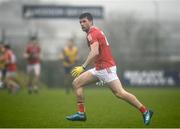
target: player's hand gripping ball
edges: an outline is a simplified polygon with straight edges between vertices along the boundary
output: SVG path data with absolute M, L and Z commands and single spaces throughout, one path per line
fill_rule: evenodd
M 71 72 L 71 74 L 73 77 L 77 77 L 86 70 L 85 69 L 83 66 L 78 66 L 74 68 L 73 68 Z

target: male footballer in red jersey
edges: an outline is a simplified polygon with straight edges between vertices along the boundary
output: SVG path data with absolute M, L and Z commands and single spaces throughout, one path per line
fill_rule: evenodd
M 17 68 L 16 61 L 16 56 L 14 52 L 12 50 L 9 44 L 5 44 L 4 47 L 4 57 L 6 65 L 6 69 L 5 82 L 7 87 L 10 92 L 15 93 L 18 91 L 19 91 L 20 87 L 20 86 L 16 77 L 16 72 Z
M 149 125 L 153 113 L 152 111 L 147 109 L 135 96 L 123 89 L 122 85 L 117 75 L 116 70 L 116 65 L 111 53 L 110 47 L 108 42 L 103 32 L 98 28 L 94 26 L 93 25 L 93 18 L 91 14 L 89 13 L 82 13 L 79 18 L 81 27 L 83 31 L 87 32 L 87 38 L 88 46 L 90 47 L 90 51 L 88 56 L 85 62 L 80 66 L 75 67 L 72 71 L 72 76 L 76 77 L 73 82 L 74 90 L 75 90 L 75 94 L 77 98 L 77 103 L 78 109 L 77 113 L 74 114 L 66 117 L 66 119 L 73 121 L 85 121 L 87 118 L 85 112 L 84 98 L 83 91 L 83 87 L 88 84 L 101 80 L 105 82 L 109 87 L 112 91 L 114 95 L 123 100 L 129 103 L 133 106 L 135 107 L 142 113 L 145 125 Z M 89 70 L 85 71 L 85 69 L 90 63 L 94 63 L 95 67 Z
M 28 93 L 30 94 L 34 91 L 36 94 L 38 91 L 38 86 L 37 84 L 39 80 L 41 68 L 40 63 L 40 54 L 41 50 L 38 42 L 37 39 L 33 39 L 35 38 L 31 39 L 26 48 L 24 55 L 23 55 L 26 60 L 27 58 L 27 71 L 29 75 L 28 88 Z

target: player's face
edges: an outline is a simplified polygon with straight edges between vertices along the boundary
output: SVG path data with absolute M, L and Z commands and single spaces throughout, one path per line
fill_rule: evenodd
M 34 46 L 38 46 L 38 42 L 37 41 L 33 41 L 32 44 Z
M 92 24 L 92 21 L 90 21 L 86 18 L 82 18 L 81 20 L 80 18 L 80 24 L 83 31 L 88 32 L 88 31 Z

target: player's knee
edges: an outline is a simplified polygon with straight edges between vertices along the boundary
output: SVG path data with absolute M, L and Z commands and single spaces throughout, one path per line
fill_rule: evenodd
M 124 99 L 126 95 L 126 93 L 122 91 L 117 91 L 119 92 L 115 92 L 115 96 L 121 99 Z
M 72 84 L 75 89 L 81 86 L 80 85 L 80 84 L 78 80 L 76 79 L 74 79 L 72 83 Z

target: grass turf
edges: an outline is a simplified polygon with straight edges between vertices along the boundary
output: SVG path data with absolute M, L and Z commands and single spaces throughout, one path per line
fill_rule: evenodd
M 180 106 L 180 88 L 128 88 L 127 90 L 134 94 L 146 105 L 154 110 L 154 115 L 151 123 L 149 126 L 145 126 L 143 123 L 142 117 L 138 110 L 131 106 L 125 102 L 120 100 L 113 96 L 111 92 L 107 88 L 89 89 L 86 88 L 85 92 L 86 102 L 86 108 L 88 119 L 86 122 L 73 122 L 65 120 L 65 116 L 76 112 L 76 101 L 75 97 L 72 92 L 67 96 L 64 91 L 59 89 L 55 90 L 54 88 L 50 90 L 46 89 L 41 90 L 39 94 L 35 94 L 29 95 L 24 89 L 15 95 L 6 93 L 8 92 L 0 89 L 0 128 L 8 127 L 12 127 L 16 128 L 21 127 L 26 128 L 24 127 L 33 128 L 35 127 L 40 128 L 76 128 L 74 127 L 81 128 L 79 127 L 89 128 L 93 127 L 94 128 L 124 128 L 133 127 L 137 128 L 150 127 L 152 128 L 157 127 L 167 128 L 174 127 L 180 127 L 180 114 L 179 110 Z

